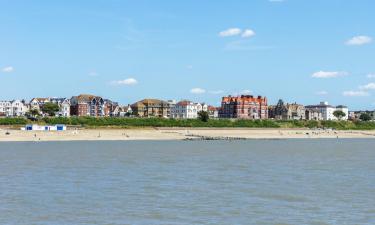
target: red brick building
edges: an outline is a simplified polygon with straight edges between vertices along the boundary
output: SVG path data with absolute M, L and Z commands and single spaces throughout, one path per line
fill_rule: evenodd
M 78 96 L 73 96 L 70 101 L 71 101 L 71 115 L 80 116 L 92 116 L 96 117 L 107 116 L 112 116 L 112 112 L 113 112 L 117 105 L 117 103 L 111 101 L 98 96 L 83 94 L 82 94 Z
M 221 107 L 219 111 L 219 117 L 222 118 L 249 119 L 268 119 L 268 113 L 267 98 L 261 96 L 255 97 L 251 95 L 242 95 L 240 96 L 231 96 L 223 97 L 222 100 Z

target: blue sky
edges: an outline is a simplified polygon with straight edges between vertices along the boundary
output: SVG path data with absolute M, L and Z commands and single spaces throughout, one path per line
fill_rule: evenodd
M 312 104 L 325 100 L 335 105 L 344 104 L 353 109 L 375 109 L 375 13 L 375 0 L 254 0 L 208 1 L 196 0 L 183 1 L 167 0 L 73 0 L 55 1 L 33 0 L 0 0 L 0 99 L 27 98 L 49 96 L 69 96 L 85 93 L 97 94 L 125 104 L 149 97 L 168 99 L 189 99 L 218 105 L 222 95 L 246 93 L 267 96 L 272 104 L 281 98 L 285 101 Z

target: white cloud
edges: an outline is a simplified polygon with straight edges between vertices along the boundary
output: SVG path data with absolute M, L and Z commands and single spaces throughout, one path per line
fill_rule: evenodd
M 115 81 L 112 81 L 111 84 L 114 85 L 134 85 L 138 84 L 138 81 L 136 79 L 132 78 L 129 78 L 127 79 Z
M 318 71 L 320 72 L 313 73 L 312 76 L 314 78 L 334 78 L 348 75 L 348 73 L 346 72 L 341 72 L 335 71 L 331 72 L 327 71 Z
M 373 74 L 368 74 L 367 77 L 368 78 L 370 79 L 375 78 L 375 73 Z
M 360 97 L 369 96 L 369 93 L 364 91 L 345 91 L 341 94 L 343 94 L 343 96 L 352 97 Z
M 372 42 L 372 38 L 368 36 L 356 36 L 352 38 L 345 43 L 348 45 L 363 45 L 368 44 Z
M 244 38 L 249 38 L 253 36 L 255 36 L 255 32 L 254 31 L 250 29 L 246 29 L 242 34 L 241 36 Z
M 368 83 L 368 84 L 361 86 L 360 87 L 361 90 L 375 90 L 375 83 Z
M 201 88 L 194 88 L 190 90 L 190 93 L 195 94 L 202 94 L 206 93 L 206 90 Z
M 219 90 L 215 90 L 213 91 L 209 91 L 210 94 L 215 94 L 216 95 L 221 94 L 225 91 Z
M 2 70 L 2 72 L 6 73 L 10 73 L 14 71 L 14 68 L 11 66 L 7 66 L 9 67 L 4 67 Z
M 219 35 L 221 37 L 225 37 L 236 36 L 241 34 L 242 30 L 238 28 L 230 28 L 226 30 L 220 32 Z
M 328 92 L 326 91 L 319 91 L 314 94 L 318 95 L 328 95 Z

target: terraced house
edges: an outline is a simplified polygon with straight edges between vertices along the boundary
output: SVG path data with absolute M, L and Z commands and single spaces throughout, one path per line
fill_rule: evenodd
M 13 117 L 24 116 L 28 110 L 28 108 L 24 100 L 14 100 L 10 101 L 0 101 L 0 117 Z
M 240 96 L 227 96 L 222 98 L 221 107 L 219 111 L 219 117 L 222 118 L 247 119 L 268 119 L 268 113 L 267 98 L 261 96 L 255 97 L 251 95 L 242 95 Z
M 137 102 L 131 105 L 132 111 L 133 109 L 133 114 L 139 117 L 162 117 L 166 118 L 170 116 L 170 106 L 168 102 L 162 100 L 154 99 L 144 99 L 142 100 Z
M 73 96 L 70 100 L 70 105 L 71 103 L 70 109 L 71 115 L 80 116 L 89 116 L 98 117 L 107 116 L 111 116 L 113 110 L 114 110 L 116 104 L 118 104 L 106 99 L 101 98 L 103 97 L 86 94 L 82 94 L 78 96 Z

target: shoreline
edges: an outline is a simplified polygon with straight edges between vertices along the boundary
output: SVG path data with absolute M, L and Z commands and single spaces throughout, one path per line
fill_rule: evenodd
M 164 128 L 147 128 L 125 129 L 107 129 L 103 128 L 93 129 L 82 129 L 62 131 L 25 131 L 0 128 L 0 142 L 17 142 L 50 141 L 112 141 L 147 140 L 237 140 L 272 140 L 295 139 L 370 139 L 375 138 L 375 131 L 349 130 L 321 130 L 299 129 L 262 128 Z

